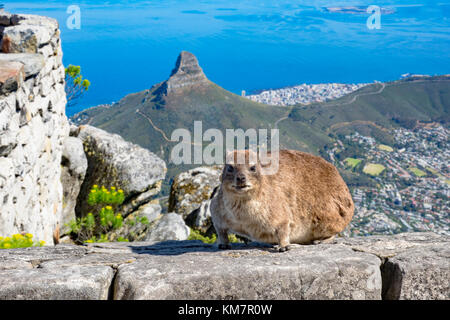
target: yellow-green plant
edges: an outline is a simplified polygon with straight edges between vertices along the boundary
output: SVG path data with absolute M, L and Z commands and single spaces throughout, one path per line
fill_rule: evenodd
M 34 242 L 32 238 L 33 238 L 33 235 L 29 233 L 24 234 L 26 235 L 19 234 L 15 234 L 9 237 L 0 237 L 0 249 L 7 249 L 22 248 L 35 246 L 39 247 L 45 245 L 45 241 Z
M 190 230 L 190 234 L 188 238 L 188 240 L 199 240 L 205 243 L 209 244 L 213 244 L 217 241 L 217 237 L 215 233 L 210 236 L 210 237 L 203 235 L 198 231 L 191 228 Z M 237 243 L 242 242 L 233 234 L 229 234 L 228 237 L 230 243 Z
M 90 206 L 94 208 L 93 212 L 97 211 L 96 214 L 89 212 L 86 216 L 72 220 L 67 226 L 69 227 L 72 235 L 76 242 L 82 243 L 103 242 L 109 241 L 107 233 L 113 230 L 119 229 L 123 224 L 123 216 L 119 213 L 115 214 L 115 209 L 117 206 L 122 204 L 125 198 L 123 190 L 112 187 L 109 189 L 103 186 L 94 185 L 90 191 L 87 201 Z M 120 236 L 117 241 L 126 241 L 128 240 Z
M 104 205 L 106 204 L 111 205 L 119 205 L 123 203 L 124 199 L 124 194 L 122 189 L 117 190 L 116 187 L 111 187 L 109 190 L 103 186 L 101 188 L 96 185 L 95 184 L 92 188 L 88 197 L 88 204 L 92 206 L 99 204 Z
M 138 216 L 136 217 L 129 217 L 131 218 L 127 220 L 126 224 L 130 225 L 128 226 L 133 226 L 137 224 L 138 223 L 142 223 L 140 224 L 146 225 L 150 224 L 150 223 L 147 217 L 143 216 Z
M 215 243 L 217 239 L 216 234 L 212 234 L 211 238 L 203 235 L 198 231 L 191 228 L 190 230 L 190 234 L 188 238 L 188 240 L 199 240 L 203 242 L 204 243 L 211 244 Z
M 67 99 L 67 104 L 69 107 L 75 105 L 80 97 L 88 90 L 91 84 L 89 80 L 83 78 L 81 74 L 81 66 L 69 65 L 65 70 L 65 88 Z

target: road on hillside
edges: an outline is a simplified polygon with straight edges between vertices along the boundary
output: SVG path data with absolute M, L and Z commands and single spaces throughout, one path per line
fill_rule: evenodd
M 164 131 L 155 125 L 150 117 L 143 113 L 138 109 L 135 112 L 146 119 L 151 125 L 154 129 L 155 130 L 159 132 L 165 141 L 174 143 L 180 141 L 175 140 L 172 140 L 167 137 Z M 202 145 L 194 142 L 190 142 L 191 145 Z M 179 142 L 182 143 L 183 141 Z
M 358 97 L 362 96 L 379 94 L 382 93 L 386 86 L 385 83 L 379 83 L 381 84 L 381 88 L 375 92 L 373 92 L 357 94 L 349 101 L 341 103 L 332 104 L 330 105 L 326 105 L 326 107 L 331 107 L 347 105 L 354 103 Z M 277 120 L 274 124 L 274 128 L 277 129 L 280 122 L 287 119 L 289 117 L 289 113 L 290 113 L 292 109 L 290 109 L 284 116 Z

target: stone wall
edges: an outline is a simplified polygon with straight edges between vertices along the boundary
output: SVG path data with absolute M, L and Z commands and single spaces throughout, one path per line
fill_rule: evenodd
M 0 11 L 0 149 L 0 235 L 4 236 L 22 232 L 32 233 L 37 239 L 46 241 L 48 245 L 53 243 L 53 234 L 61 217 L 62 207 L 61 161 L 63 141 L 69 135 L 69 126 L 65 113 L 66 97 L 64 89 L 65 72 L 63 67 L 60 34 L 57 21 L 50 18 L 31 15 L 11 14 Z
M 59 245 L 52 247 L 0 250 L 0 299 L 201 299 L 353 299 L 371 300 L 424 299 L 450 300 L 450 260 L 449 237 L 430 233 L 407 233 L 391 236 L 378 236 L 347 238 L 340 238 L 333 244 L 296 246 L 284 253 L 280 253 L 270 246 L 256 243 L 245 244 L 232 244 L 232 250 L 218 250 L 216 245 L 209 245 L 196 241 L 135 242 L 96 243 L 85 246 Z

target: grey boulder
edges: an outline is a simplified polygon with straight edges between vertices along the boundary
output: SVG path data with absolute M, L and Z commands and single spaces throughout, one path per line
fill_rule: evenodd
M 79 126 L 78 138 L 83 142 L 84 150 L 88 160 L 88 168 L 86 177 L 80 191 L 78 204 L 76 209 L 77 215 L 82 215 L 87 212 L 88 208 L 86 199 L 93 185 L 104 186 L 108 188 L 114 186 L 119 189 L 123 189 L 126 200 L 118 210 L 125 216 L 129 214 L 145 204 L 150 202 L 155 195 L 159 193 L 162 181 L 165 177 L 167 169 L 164 161 L 151 152 L 132 143 L 125 141 L 122 137 L 88 125 Z
M 53 35 L 50 31 L 47 26 L 33 25 L 25 25 L 18 25 L 5 27 L 3 31 L 3 35 L 1 43 L 2 52 L 7 53 L 38 53 L 38 49 L 44 44 L 49 43 Z
M 61 180 L 63 187 L 63 200 L 62 225 L 63 229 L 62 234 L 67 233 L 68 229 L 64 225 L 76 218 L 75 211 L 77 200 L 83 181 L 84 181 L 88 165 L 81 140 L 77 138 L 68 136 L 64 142 L 63 151 L 61 165 L 62 165 Z
M 181 173 L 175 177 L 171 187 L 169 202 L 169 212 L 175 212 L 182 215 L 187 225 L 193 229 L 199 231 L 203 234 L 210 236 L 215 232 L 212 222 L 210 208 L 211 198 L 215 189 L 219 186 L 222 166 L 213 166 L 211 167 L 200 167 Z
M 186 240 L 190 233 L 190 229 L 186 225 L 184 221 L 181 216 L 175 213 L 168 213 L 163 215 L 153 228 L 147 233 L 145 240 L 155 242 L 159 241 L 176 240 Z
M 219 165 L 214 167 L 200 167 L 181 173 L 174 178 L 171 188 L 168 211 L 180 214 L 185 218 L 196 209 L 200 207 L 203 202 L 209 200 L 214 190 L 220 183 L 220 177 L 222 169 Z

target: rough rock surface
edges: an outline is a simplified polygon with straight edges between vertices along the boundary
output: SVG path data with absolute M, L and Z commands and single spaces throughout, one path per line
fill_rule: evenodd
M 200 231 L 200 233 L 205 235 L 209 237 L 216 233 L 213 223 L 212 223 L 210 207 L 211 205 L 211 200 L 204 200 L 198 208 L 193 211 L 186 217 L 185 221 L 188 226 L 195 230 Z
M 156 203 L 151 202 L 141 206 L 138 210 L 133 212 L 126 216 L 122 227 L 109 233 L 110 239 L 116 239 L 119 237 L 123 237 L 128 239 L 131 241 L 140 241 L 144 239 L 148 234 L 152 230 L 156 227 L 157 223 L 162 216 L 161 213 L 162 209 L 160 205 Z M 135 223 L 138 219 L 145 217 L 149 220 L 147 225 L 140 223 Z M 167 227 L 172 227 L 172 225 L 167 225 Z M 167 232 L 171 232 L 168 229 Z M 177 240 L 175 237 L 173 240 Z
M 204 234 L 209 236 L 214 233 L 214 228 L 211 220 L 210 203 L 210 199 L 214 190 L 220 183 L 220 178 L 222 170 L 222 166 L 213 166 L 211 167 L 200 167 L 181 173 L 175 177 L 171 187 L 168 210 L 182 215 L 187 225 L 192 228 Z
M 0 9 L 0 26 L 9 26 L 11 23 L 11 18 L 12 14 L 4 11 L 5 10 Z
M 163 215 L 152 229 L 146 234 L 145 240 L 155 242 L 159 241 L 176 240 L 186 240 L 189 236 L 190 232 L 189 227 L 187 227 L 184 221 L 181 216 L 175 213 L 168 213 Z
M 392 236 L 341 238 L 334 244 L 295 246 L 287 252 L 279 253 L 271 246 L 255 243 L 249 245 L 233 244 L 231 250 L 221 251 L 214 245 L 209 245 L 196 241 L 138 242 L 130 243 L 97 243 L 82 247 L 67 245 L 51 247 L 4 250 L 0 251 L 0 299 L 382 299 L 450 299 L 450 258 L 449 247 L 450 237 L 427 233 L 409 233 Z
M 383 297 L 390 300 L 405 299 L 417 299 L 426 300 L 435 299 L 446 300 L 450 299 L 449 285 L 450 251 L 448 244 L 432 245 L 426 249 L 422 247 L 415 248 L 399 254 L 387 260 L 382 271 L 386 278 L 386 286 L 383 292 Z
M 64 226 L 66 224 L 76 217 L 75 212 L 76 202 L 83 182 L 85 177 L 88 165 L 81 140 L 74 137 L 67 137 L 64 143 L 64 146 L 61 163 L 62 167 L 61 181 L 63 185 L 63 208 L 61 226 L 62 227 L 61 234 L 65 234 L 67 230 Z
M 3 58 L 0 62 L 0 94 L 4 94 L 8 93 L 12 91 L 16 91 L 22 84 L 24 77 L 25 72 L 24 71 L 24 66 L 22 63 L 14 61 L 4 61 Z
M 2 52 L 7 53 L 37 53 L 40 44 L 45 44 L 49 43 L 54 31 L 50 30 L 45 26 L 29 25 L 18 25 L 14 26 L 6 27 L 3 32 L 2 45 Z
M 175 68 L 172 71 L 170 77 L 166 82 L 167 88 L 167 93 L 175 91 L 178 89 L 195 85 L 199 85 L 208 83 L 208 80 L 202 70 L 198 63 L 197 58 L 191 53 L 186 51 L 182 51 L 178 57 Z
M 1 61 L 18 62 L 22 63 L 24 66 L 24 73 L 25 79 L 35 75 L 40 72 L 45 65 L 45 60 L 43 54 L 32 54 L 19 53 L 15 54 L 7 54 L 1 55 Z
M 64 89 L 64 67 L 62 63 L 62 52 L 57 20 L 31 15 L 18 15 L 0 12 L 0 34 L 1 42 L 0 65 L 0 208 L 0 236 L 6 236 L 21 232 L 31 232 L 38 240 L 43 240 L 50 244 L 53 243 L 53 235 L 61 218 L 62 210 L 61 159 L 63 142 L 70 132 L 65 112 L 66 97 Z
M 378 236 L 360 237 L 340 239 L 339 242 L 352 246 L 354 250 L 371 253 L 380 257 L 384 262 L 382 270 L 384 284 L 383 293 L 383 298 L 388 300 L 405 299 L 450 299 L 450 250 L 449 246 L 450 237 L 439 235 L 432 233 L 406 233 L 390 236 Z
M 26 269 L 0 271 L 0 299 L 17 300 L 29 299 L 30 300 L 91 300 L 107 300 L 109 287 L 111 283 L 114 272 L 110 267 L 102 266 L 97 267 L 89 266 L 84 267 L 72 266 L 71 267 L 52 269 L 41 268 L 32 270 Z M 45 282 L 45 286 L 41 285 Z
M 165 162 L 151 152 L 136 145 L 128 142 L 118 135 L 109 133 L 97 128 L 86 125 L 79 128 L 78 138 L 83 142 L 84 148 L 88 161 L 88 166 L 87 173 L 79 194 L 76 210 L 77 216 L 81 216 L 86 212 L 88 204 L 86 200 L 89 192 L 93 185 L 104 186 L 108 188 L 114 186 L 119 189 L 123 189 L 126 200 L 118 210 L 125 216 L 138 209 L 142 206 L 150 202 L 154 196 L 160 191 L 161 183 L 165 176 L 166 170 Z
M 185 218 L 194 210 L 200 207 L 201 203 L 206 200 L 209 200 L 214 188 L 220 184 L 221 166 L 217 166 L 213 167 L 200 167 L 181 173 L 174 178 L 171 188 L 169 200 L 169 206 L 168 211 L 180 214 Z
M 381 295 L 380 260 L 374 256 L 362 253 L 356 253 L 349 248 L 341 246 L 324 246 L 319 249 L 315 247 L 304 247 L 289 251 L 285 255 L 263 248 L 246 249 L 216 253 L 194 252 L 178 256 L 163 256 L 156 259 L 146 259 L 130 265 L 119 267 L 114 294 L 116 299 L 270 299 L 378 299 Z

